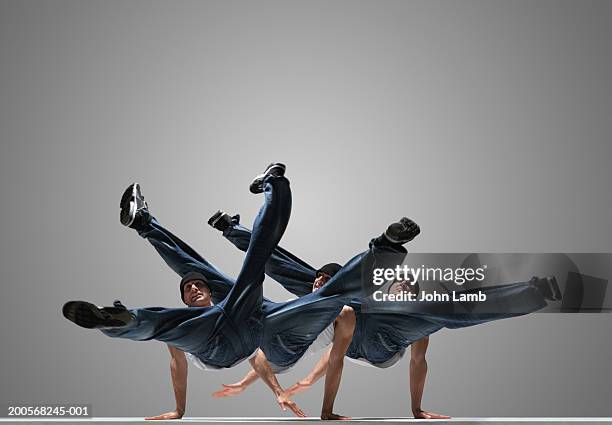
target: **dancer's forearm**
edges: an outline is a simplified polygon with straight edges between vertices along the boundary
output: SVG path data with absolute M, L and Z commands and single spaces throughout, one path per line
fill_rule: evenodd
M 327 373 L 332 347 L 328 348 L 316 364 L 311 372 L 303 379 L 297 382 L 302 385 L 310 386 L 314 384 L 322 377 Z
M 339 415 L 333 414 L 333 408 L 341 380 L 344 362 L 344 357 L 351 342 L 355 326 L 355 315 L 353 309 L 345 306 L 335 322 L 333 344 L 329 356 L 328 368 L 325 380 L 324 396 L 321 414 L 321 419 L 342 419 L 347 417 Z
M 173 351 L 171 361 L 171 374 L 176 404 L 176 409 L 179 414 L 183 415 L 185 411 L 186 407 L 187 378 L 188 370 L 187 360 L 184 353 L 174 348 L 170 348 L 171 352 Z
M 416 417 L 421 410 L 421 404 L 427 372 L 427 362 L 425 356 L 429 339 L 425 338 L 424 339 L 417 341 L 412 344 L 411 352 L 410 369 L 409 368 L 410 382 L 411 404 L 413 413 Z
M 239 383 L 243 388 L 244 389 L 245 389 L 257 380 L 259 379 L 259 376 L 257 372 L 253 369 L 249 371 Z
M 319 380 L 323 376 L 327 373 L 327 372 L 331 350 L 331 348 L 327 349 L 323 355 L 314 367 L 312 371 L 304 378 L 300 380 L 286 390 L 287 394 L 291 396 L 306 390 Z
M 263 352 L 259 350 L 256 356 L 250 359 L 249 361 L 254 371 L 266 384 L 273 392 L 277 396 L 283 393 L 283 389 L 278 382 L 275 375 L 272 370 Z M 247 375 L 245 379 L 249 376 Z
M 301 417 L 305 416 L 304 412 L 291 400 L 289 399 L 289 395 L 284 392 L 270 366 L 262 350 L 258 350 L 257 355 L 249 360 L 250 363 L 254 370 L 259 376 L 270 388 L 276 396 L 276 400 L 282 410 L 286 411 L 288 409 L 292 411 L 296 416 Z
M 344 355 L 347 350 L 334 344 L 331 351 L 327 373 L 325 381 L 323 406 L 322 407 L 322 415 L 326 413 L 332 413 L 333 409 L 333 405 L 340 385 L 344 361 Z
M 171 356 L 170 366 L 172 383 L 175 396 L 176 407 L 174 411 L 150 417 L 144 418 L 147 420 L 169 420 L 182 418 L 185 412 L 186 404 L 187 375 L 188 367 L 185 354 L 181 351 L 169 345 L 168 346 Z
M 427 362 L 424 360 L 419 362 L 412 360 L 410 362 L 410 380 L 411 402 L 412 410 L 415 414 L 420 411 L 422 398 L 427 371 Z
M 236 383 L 230 384 L 222 384 L 223 389 L 217 391 L 212 394 L 214 398 L 219 398 L 235 396 L 243 392 L 249 386 L 259 378 L 258 373 L 253 369 L 248 372 L 242 380 Z
M 428 368 L 425 356 L 428 347 L 429 337 L 424 338 L 412 344 L 410 366 L 410 380 L 411 402 L 412 411 L 415 418 L 420 419 L 449 419 L 449 416 L 423 410 L 421 405 L 425 382 Z

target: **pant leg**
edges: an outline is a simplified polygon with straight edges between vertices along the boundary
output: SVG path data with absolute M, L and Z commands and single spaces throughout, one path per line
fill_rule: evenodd
M 365 298 L 379 288 L 373 285 L 373 270 L 376 268 L 392 268 L 403 263 L 407 252 L 405 248 L 398 244 L 379 244 L 380 237 L 372 240 L 369 245 L 369 249 L 362 253 L 357 255 L 344 265 L 338 273 L 334 276 L 322 287 L 316 292 L 321 296 L 327 296 L 337 294 L 348 295 L 352 295 L 352 298 Z
M 235 284 L 230 291 L 227 297 L 220 304 L 227 314 L 235 323 L 239 324 L 248 322 L 256 312 L 261 319 L 261 308 L 263 296 L 262 285 L 264 278 L 265 265 L 279 242 L 285 230 L 289 220 L 291 208 L 291 193 L 289 181 L 284 177 L 269 176 L 264 183 L 264 204 L 261 208 L 255 220 L 252 234 L 242 267 Z
M 110 337 L 123 338 L 138 341 L 156 340 L 166 343 L 186 352 L 197 353 L 203 350 L 209 337 L 222 318 L 222 313 L 217 307 L 166 308 L 160 307 L 151 307 L 149 308 L 138 308 L 129 310 L 134 320 L 128 326 L 115 328 L 101 329 L 101 332 Z
M 347 351 L 347 356 L 356 359 L 366 359 L 371 365 L 383 364 L 392 358 L 399 352 L 404 350 L 414 342 L 432 334 L 443 328 L 441 324 L 435 324 L 417 316 L 406 315 L 391 313 L 387 314 L 381 313 L 373 313 L 363 314 L 356 310 L 356 326 L 351 343 Z
M 426 309 L 424 313 L 418 315 L 429 321 L 451 329 L 466 327 L 497 320 L 515 317 L 535 312 L 547 306 L 546 301 L 537 288 L 531 282 L 520 282 L 516 283 L 479 288 L 456 292 L 459 294 L 474 294 L 480 292 L 486 295 L 486 301 L 451 302 L 439 303 L 431 312 Z
M 227 276 L 206 260 L 188 245 L 179 238 L 163 227 L 155 218 L 151 217 L 148 223 L 138 230 L 139 235 L 148 240 L 164 260 L 179 276 L 183 277 L 188 273 L 193 271 L 201 273 L 208 279 L 208 285 L 211 290 L 212 300 L 216 304 L 222 301 L 229 293 L 234 283 L 233 279 Z
M 412 309 L 389 308 L 387 313 L 379 306 L 372 312 L 362 315 L 358 310 L 356 328 L 351 345 L 347 351 L 347 355 L 352 358 L 364 358 L 374 365 L 385 362 L 401 350 L 407 348 L 410 344 L 443 328 L 455 329 L 467 327 L 502 319 L 514 317 L 534 312 L 546 306 L 544 298 L 530 282 L 520 282 L 512 284 L 487 287 L 457 292 L 460 294 L 470 294 L 482 291 L 488 298 L 483 302 L 465 302 L 409 303 L 413 306 L 420 304 L 420 312 L 416 312 Z
M 316 270 L 305 262 L 286 250 L 280 247 L 276 247 L 266 264 L 264 273 L 279 283 L 288 291 L 299 297 L 312 292 L 312 285 L 316 276 Z M 227 239 L 239 249 L 243 251 L 247 251 L 251 237 L 251 231 L 247 228 L 239 224 L 233 224 L 223 232 L 223 236 Z

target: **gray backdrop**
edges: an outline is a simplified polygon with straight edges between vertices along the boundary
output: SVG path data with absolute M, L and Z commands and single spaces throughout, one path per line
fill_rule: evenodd
M 250 224 L 262 200 L 248 193 L 248 181 L 271 161 L 285 161 L 294 192 L 294 210 L 283 244 L 313 264 L 348 260 L 391 221 L 408 214 L 422 226 L 422 234 L 410 247 L 416 252 L 612 252 L 610 143 L 612 2 L 606 1 L 94 1 L 0 1 L 0 107 L 1 325 L 0 401 L 92 403 L 95 416 L 141 416 L 161 413 L 174 407 L 166 348 L 161 343 L 114 340 L 77 327 L 61 317 L 61 304 L 70 299 L 85 299 L 104 305 L 119 297 L 128 306 L 180 306 L 176 278 L 147 243 L 118 224 L 118 202 L 123 189 L 134 180 L 139 181 L 156 217 L 222 269 L 235 276 L 243 256 L 204 222 L 218 208 L 241 213 Z M 431 338 L 424 408 L 456 416 L 610 416 L 610 315 L 538 314 L 457 331 L 442 331 Z M 410 415 L 407 360 L 385 372 L 347 363 L 336 411 L 356 416 Z M 237 399 L 213 400 L 209 395 L 223 383 L 234 382 L 248 370 L 246 363 L 230 371 L 206 374 L 190 367 L 187 416 L 270 416 L 280 414 L 271 394 L 260 382 Z M 321 382 L 311 391 L 295 398 L 309 415 L 318 415 L 323 391 Z M 295 372 L 280 378 L 284 385 L 297 381 L 314 362 L 313 358 Z M 288 296 L 270 281 L 264 291 L 279 301 Z

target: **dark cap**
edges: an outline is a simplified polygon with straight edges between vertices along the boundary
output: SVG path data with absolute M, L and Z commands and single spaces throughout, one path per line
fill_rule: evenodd
M 324 273 L 332 277 L 339 272 L 342 267 L 340 264 L 334 263 L 328 263 L 323 266 L 319 269 L 316 271 L 317 275 L 320 273 Z
M 182 279 L 180 283 L 180 295 L 182 300 L 184 301 L 183 296 L 184 286 L 189 282 L 195 280 L 200 280 L 204 282 L 204 283 L 208 283 L 208 281 L 206 277 L 202 274 L 198 272 L 188 272 Z

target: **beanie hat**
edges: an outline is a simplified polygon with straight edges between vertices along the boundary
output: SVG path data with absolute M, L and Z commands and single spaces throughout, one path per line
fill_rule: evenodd
M 188 272 L 182 279 L 180 282 L 180 295 L 182 300 L 184 301 L 183 296 L 184 286 L 189 282 L 195 280 L 200 280 L 204 282 L 204 283 L 208 283 L 208 279 L 202 274 L 198 272 Z
M 320 273 L 324 273 L 332 277 L 339 272 L 342 267 L 340 264 L 334 263 L 328 263 L 323 266 L 319 269 L 318 269 L 316 273 L 318 274 Z

